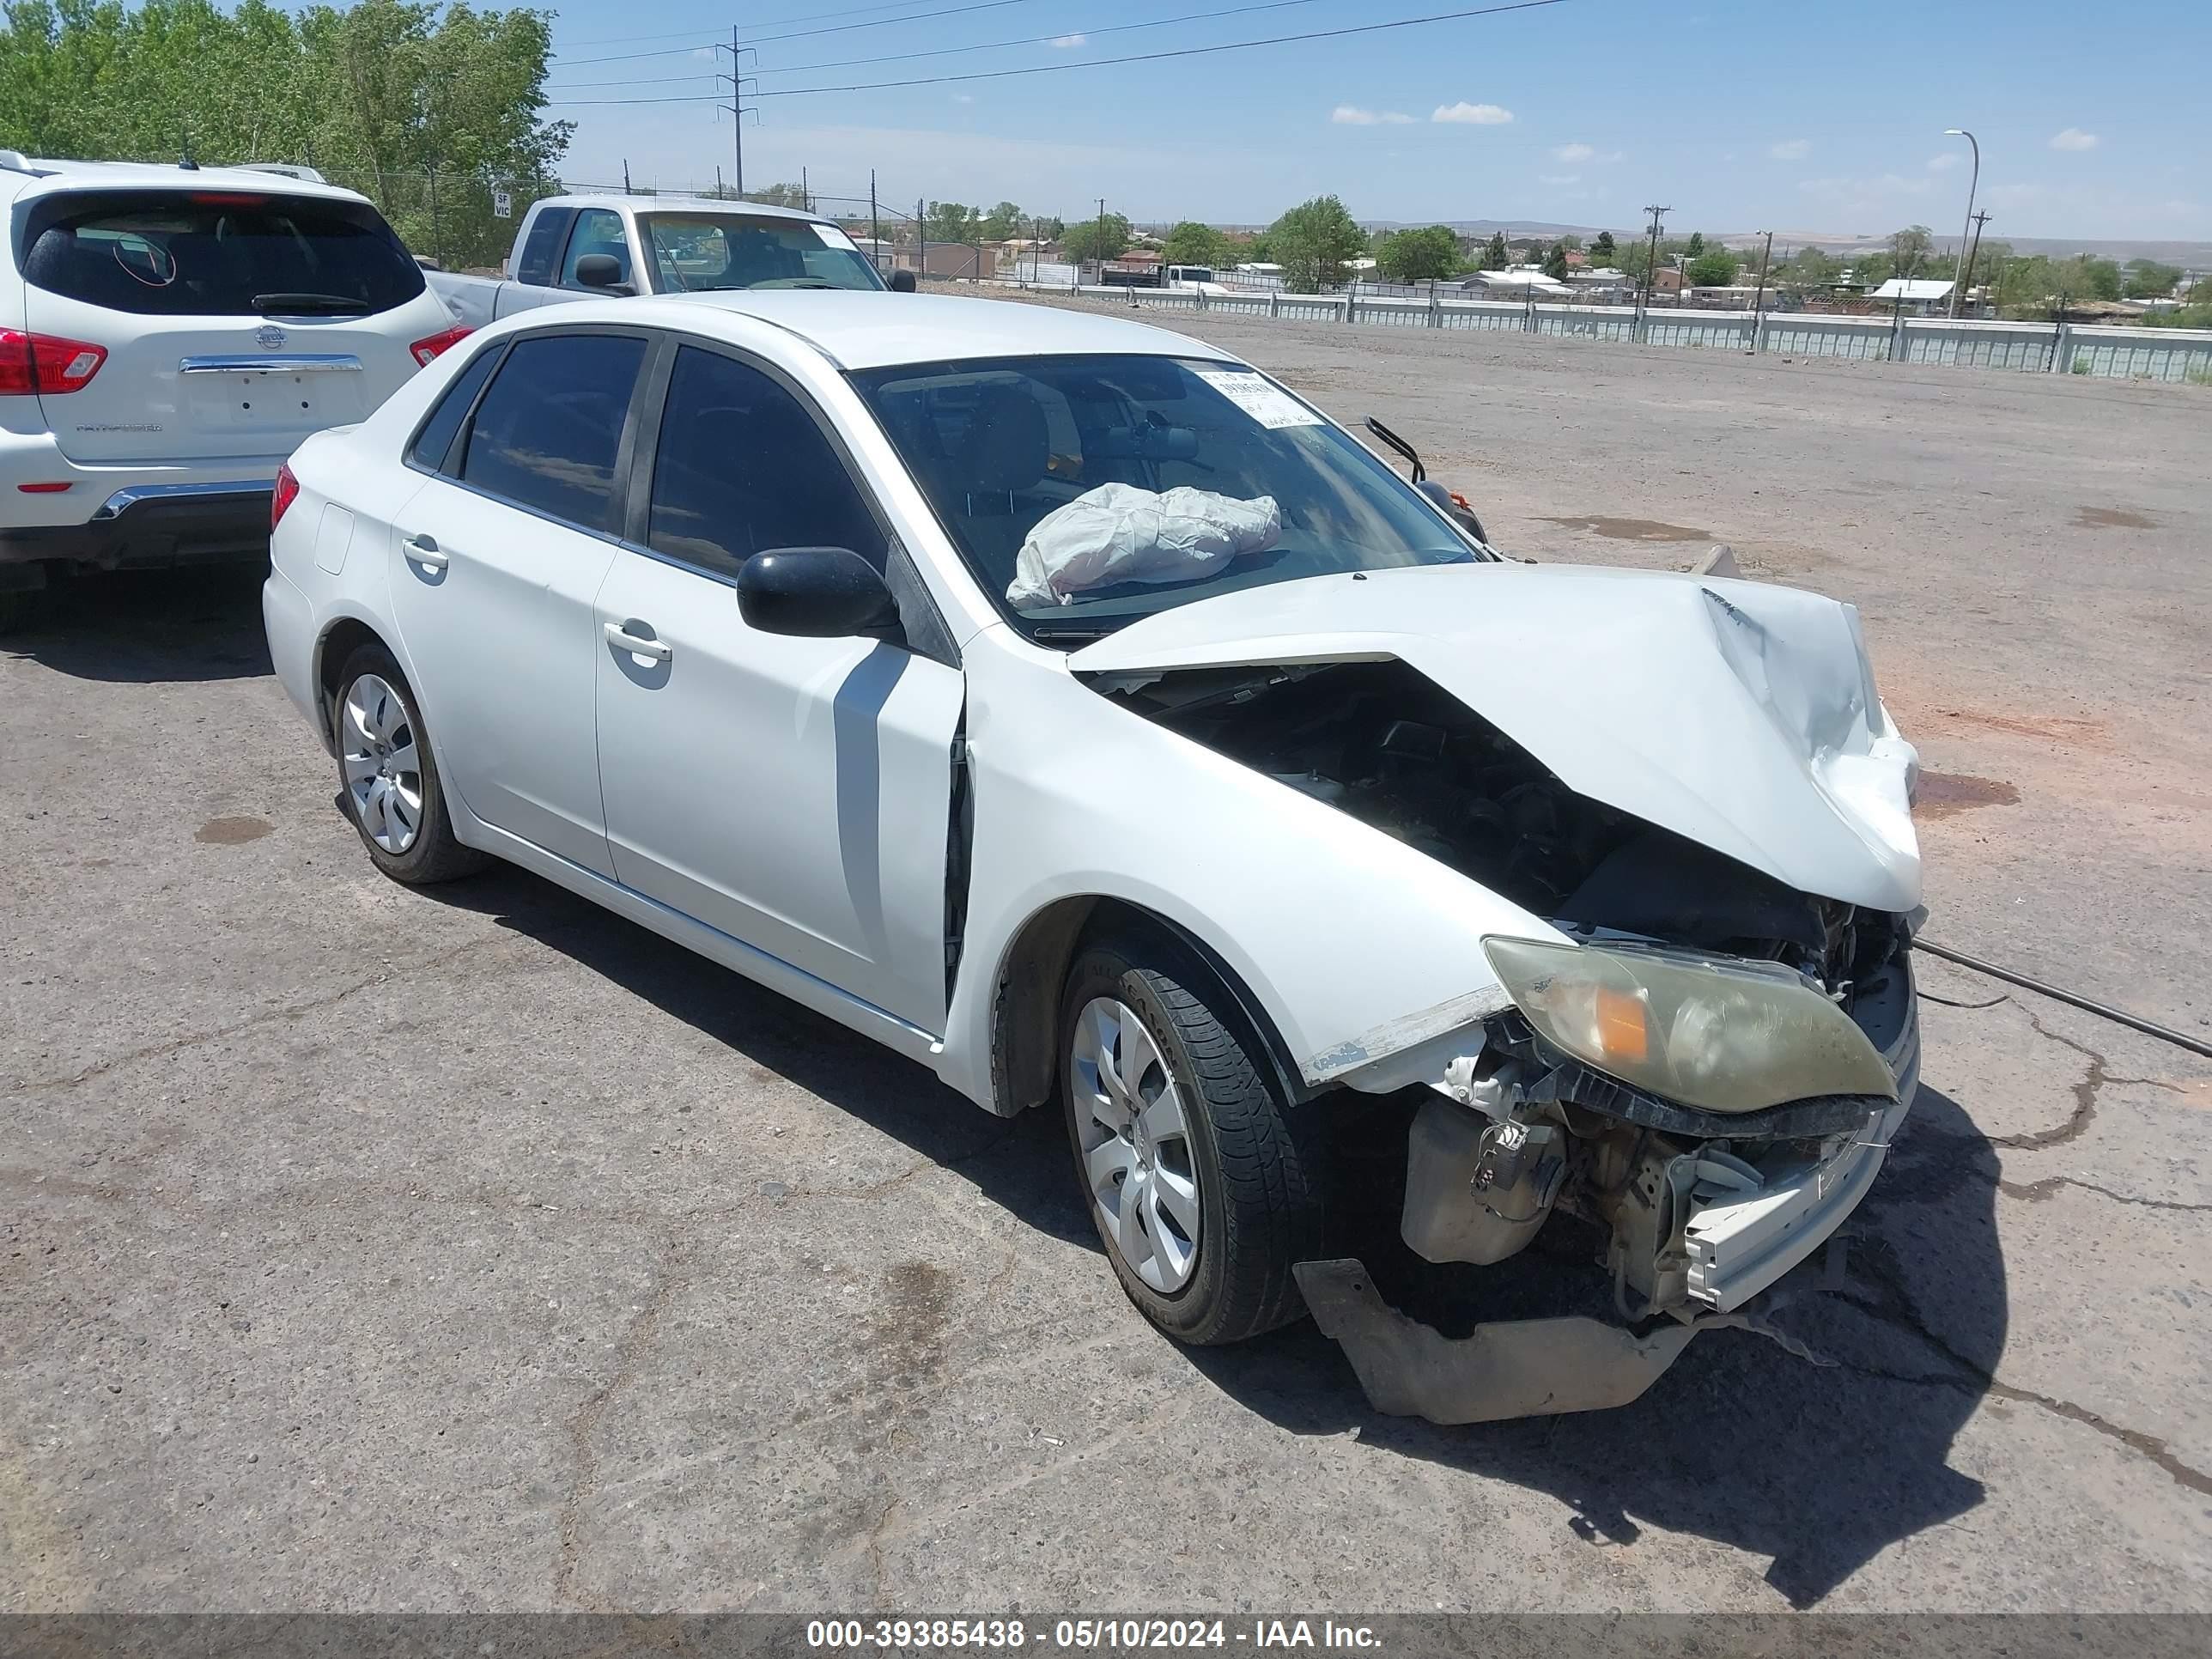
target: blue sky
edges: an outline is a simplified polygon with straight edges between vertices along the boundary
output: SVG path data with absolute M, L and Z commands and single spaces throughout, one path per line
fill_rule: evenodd
M 1134 219 L 1262 222 L 1306 196 L 1334 191 L 1360 219 L 1532 219 L 1630 228 L 1647 202 L 1671 204 L 1668 229 L 1878 234 L 1917 222 L 1955 236 L 1966 206 L 1968 147 L 1942 129 L 1965 126 L 1979 137 L 1989 237 L 2212 239 L 2212 123 L 2205 118 L 2212 9 L 2200 0 L 2144 0 L 2106 15 L 2035 0 L 1998 5 L 1869 0 L 1837 7 L 1704 0 L 1668 8 L 1618 0 L 1564 0 L 1542 9 L 1216 55 L 856 93 L 762 98 L 744 133 L 748 185 L 807 174 L 817 192 L 866 197 L 872 167 L 884 199 L 952 198 L 1080 217 L 1100 198 Z M 1224 16 L 1129 28 L 1255 0 L 1014 0 L 933 17 L 964 0 L 756 0 L 734 10 L 743 38 L 757 38 L 758 92 L 1064 64 L 1460 10 L 1481 0 L 1297 0 Z M 708 94 L 733 11 L 710 0 L 678 0 L 649 10 L 614 0 L 564 0 L 555 30 L 554 112 L 579 123 L 566 170 L 571 179 L 618 181 L 625 158 L 639 183 L 700 184 L 732 168 L 731 120 L 708 103 L 585 103 Z M 872 64 L 849 61 L 1036 37 L 1036 44 Z

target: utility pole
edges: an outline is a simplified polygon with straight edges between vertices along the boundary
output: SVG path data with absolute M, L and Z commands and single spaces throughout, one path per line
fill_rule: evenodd
M 1102 198 L 1098 199 L 1098 214 L 1094 240 L 1094 254 L 1097 264 L 1097 275 L 1099 284 L 1103 287 L 1103 270 L 1104 257 L 1103 250 L 1103 220 L 1105 210 L 1105 198 Z
M 731 71 L 732 100 L 728 108 L 732 117 L 734 182 L 736 192 L 741 199 L 743 193 L 742 110 L 738 29 L 734 22 L 731 28 L 730 49 L 733 57 Z
M 875 169 L 870 169 L 871 244 L 871 260 L 880 273 L 881 268 L 882 247 Z
M 1983 228 L 1991 216 L 1985 210 L 1973 215 L 1971 221 L 1972 227 L 1972 238 L 1966 252 L 1963 278 L 1960 282 L 1958 292 L 1962 295 L 1970 285 L 1978 254 Z M 1959 313 L 1954 307 L 1954 316 Z
M 623 194 L 627 196 L 633 193 L 629 167 L 626 157 L 623 160 Z
M 924 199 L 917 198 L 915 216 L 918 255 L 916 279 L 918 288 L 927 275 L 927 249 L 926 205 Z
M 811 212 L 811 194 L 808 184 L 808 176 L 807 168 L 802 165 L 802 210 Z
M 1771 260 L 1773 234 L 1771 230 L 1765 233 L 1765 241 L 1753 307 L 1753 352 L 1756 351 L 1759 331 L 1759 319 L 1763 307 L 1763 300 Z
M 1668 205 L 1651 204 L 1644 209 L 1651 216 L 1645 285 L 1645 307 L 1648 311 L 1656 291 L 1657 246 L 1663 215 L 1671 210 Z

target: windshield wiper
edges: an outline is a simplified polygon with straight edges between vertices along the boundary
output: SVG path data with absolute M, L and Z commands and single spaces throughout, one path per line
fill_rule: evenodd
M 1031 637 L 1037 641 L 1095 641 L 1114 632 L 1122 623 L 1109 624 L 1068 623 L 1046 623 L 1033 626 L 1030 630 Z
M 305 314 L 325 313 L 365 313 L 372 308 L 368 302 L 350 296 L 319 293 L 283 291 L 252 295 L 252 304 L 256 310 L 265 314 L 273 312 L 282 314 Z

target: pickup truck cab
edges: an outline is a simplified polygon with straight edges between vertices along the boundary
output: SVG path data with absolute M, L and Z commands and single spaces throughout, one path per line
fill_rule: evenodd
M 0 149 L 0 622 L 23 593 L 70 567 L 123 568 L 265 555 L 274 484 L 283 459 L 310 433 L 362 420 L 420 368 L 465 334 L 426 285 L 422 272 L 370 200 L 301 168 L 267 166 L 216 168 L 40 159 Z
M 913 287 L 911 273 L 897 272 L 889 285 L 842 228 L 817 215 L 790 209 L 701 197 L 570 195 L 540 199 L 526 210 L 501 279 L 434 271 L 428 281 L 460 322 L 477 328 L 529 308 L 592 298 L 749 289 L 803 289 L 878 291 Z

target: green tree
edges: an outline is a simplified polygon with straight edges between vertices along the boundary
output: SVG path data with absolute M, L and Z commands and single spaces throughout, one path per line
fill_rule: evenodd
M 1685 270 L 1686 281 L 1692 287 L 1725 287 L 1733 283 L 1741 267 L 1739 256 L 1731 249 L 1715 244 L 1689 258 Z
M 1101 220 L 1096 217 L 1078 222 L 1066 228 L 1060 240 L 1066 258 L 1079 262 L 1115 258 L 1130 246 L 1130 224 L 1126 216 L 1117 214 L 1108 214 Z
M 778 181 L 763 188 L 746 191 L 738 199 L 763 204 L 804 210 L 811 209 L 806 192 L 798 182 Z
M 1437 225 L 1421 229 L 1400 230 L 1384 239 L 1377 255 L 1380 270 L 1391 280 L 1409 283 L 1451 277 L 1461 270 L 1463 262 L 1456 235 L 1447 227 Z
M 1502 231 L 1496 231 L 1486 246 L 1482 261 L 1482 268 L 1487 270 L 1504 270 L 1512 264 L 1512 256 Z
M 1833 284 L 1844 270 L 1840 261 L 1822 249 L 1808 246 L 1797 251 L 1784 269 L 1786 274 L 1783 279 L 1791 285 L 1802 288 L 1826 287 Z
M 1690 259 L 1694 259 L 1703 255 L 1706 250 L 1705 240 L 1701 232 L 1694 232 L 1690 237 L 1683 251 Z
M 2073 299 L 2106 301 L 2120 300 L 2124 289 L 2123 273 L 2116 261 L 2082 254 L 2063 263 L 2057 271 L 2059 288 Z
M 0 146 L 83 159 L 170 159 L 187 151 L 204 164 L 283 159 L 307 163 L 375 199 L 410 246 L 454 263 L 483 263 L 505 252 L 514 226 L 491 215 L 495 184 L 526 196 L 550 185 L 573 124 L 543 119 L 550 13 L 368 0 L 343 9 L 315 4 L 294 15 L 257 0 L 227 13 L 206 0 L 150 0 L 128 11 L 120 0 L 12 0 L 0 14 Z
M 2124 272 L 2124 294 L 2126 297 L 2140 299 L 2164 298 L 2172 295 L 2179 283 L 2184 274 L 2180 268 L 2163 264 L 2147 258 L 2138 258 L 2129 262 Z
M 1201 222 L 1186 221 L 1174 225 L 1163 245 L 1163 258 L 1165 263 L 1215 267 L 1224 263 L 1227 250 L 1226 238 L 1212 227 Z
M 1893 233 L 1888 240 L 1893 274 L 1911 278 L 1921 274 L 1933 247 L 1933 234 L 1927 226 L 1915 225 Z
M 1652 264 L 1649 240 L 1636 240 L 1621 245 L 1616 263 L 1618 267 L 1640 286 L 1647 280 Z
M 1018 205 L 1009 201 L 1001 201 L 982 216 L 978 233 L 983 240 L 1002 241 L 1027 234 L 1026 222 Z
M 1609 230 L 1601 230 L 1593 240 L 1589 251 L 1593 264 L 1601 268 L 1613 267 L 1619 256 L 1614 237 Z
M 923 227 L 928 240 L 933 242 L 972 242 L 981 240 L 982 216 L 976 209 L 953 202 L 929 202 L 925 209 Z
M 1361 254 L 1366 239 L 1338 197 L 1328 195 L 1312 198 L 1281 216 L 1270 228 L 1270 238 L 1284 271 L 1285 288 L 1290 292 L 1311 293 L 1343 281 L 1345 264 Z
M 1566 242 L 1563 240 L 1553 245 L 1545 256 L 1542 264 L 1545 274 L 1556 281 L 1565 281 L 1571 267 L 1568 257 L 1569 251 Z

